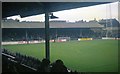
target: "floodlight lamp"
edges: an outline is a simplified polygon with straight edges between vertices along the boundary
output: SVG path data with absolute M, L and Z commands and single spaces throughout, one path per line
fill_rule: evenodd
M 51 13 L 49 17 L 51 18 L 49 19 L 55 19 L 59 17 L 53 15 L 53 13 Z

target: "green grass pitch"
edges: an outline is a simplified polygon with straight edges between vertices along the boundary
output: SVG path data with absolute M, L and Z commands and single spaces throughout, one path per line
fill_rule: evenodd
M 50 46 L 50 61 L 53 62 L 57 59 L 59 59 L 63 60 L 65 65 L 70 69 L 74 71 L 75 70 L 79 72 L 117 72 L 118 70 L 118 41 L 116 40 L 94 40 L 90 41 L 75 41 L 65 42 L 61 42 L 51 43 Z M 19 53 L 23 54 L 35 57 L 35 58 L 39 58 L 41 61 L 45 56 L 45 44 L 43 43 L 39 44 L 29 44 L 13 45 L 4 45 L 3 48 L 7 48 L 8 49 L 12 52 L 21 52 Z

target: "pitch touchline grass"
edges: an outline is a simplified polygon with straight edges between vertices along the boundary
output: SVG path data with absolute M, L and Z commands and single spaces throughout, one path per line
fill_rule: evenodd
M 75 70 L 81 72 L 117 72 L 118 70 L 118 41 L 116 40 L 94 40 L 90 41 L 73 41 L 57 43 L 51 43 L 50 46 L 50 57 L 51 55 L 50 61 L 53 62 L 57 59 L 61 59 L 63 60 L 65 65 L 70 69 Z M 22 54 L 29 55 L 27 56 L 32 56 L 41 60 L 45 57 L 45 44 L 27 44 L 23 45 L 6 45 L 2 47 L 9 49 L 12 52 L 20 52 Z

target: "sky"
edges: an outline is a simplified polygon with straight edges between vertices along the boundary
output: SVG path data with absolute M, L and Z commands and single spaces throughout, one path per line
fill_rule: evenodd
M 73 22 L 81 20 L 85 20 L 87 21 L 94 20 L 95 17 L 97 21 L 101 19 L 112 18 L 116 18 L 118 21 L 118 2 L 113 2 L 115 3 L 104 4 L 92 6 L 79 8 L 74 9 L 66 10 L 55 12 L 53 12 L 54 15 L 60 18 L 56 19 L 49 19 L 52 20 L 65 20 L 69 22 Z M 38 21 L 43 22 L 44 20 L 44 16 L 46 15 L 42 14 L 40 15 L 36 15 L 23 18 L 20 18 L 20 15 L 9 17 L 7 18 L 10 19 L 16 19 L 16 18 L 20 20 L 21 21 Z

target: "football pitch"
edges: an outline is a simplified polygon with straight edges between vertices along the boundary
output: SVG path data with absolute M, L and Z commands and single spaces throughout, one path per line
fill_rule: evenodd
M 64 63 L 67 67 L 68 68 L 74 71 L 83 72 L 118 72 L 118 41 L 116 40 L 93 40 L 91 41 L 76 41 L 60 42 L 50 43 L 50 61 L 53 62 L 58 59 L 64 60 L 63 61 Z M 32 56 L 41 60 L 44 58 L 45 58 L 45 44 L 43 43 L 39 43 L 41 44 L 28 44 L 12 45 L 4 45 L 3 48 L 7 48 L 9 51 L 14 52 L 20 52 L 20 53 L 25 55 Z

